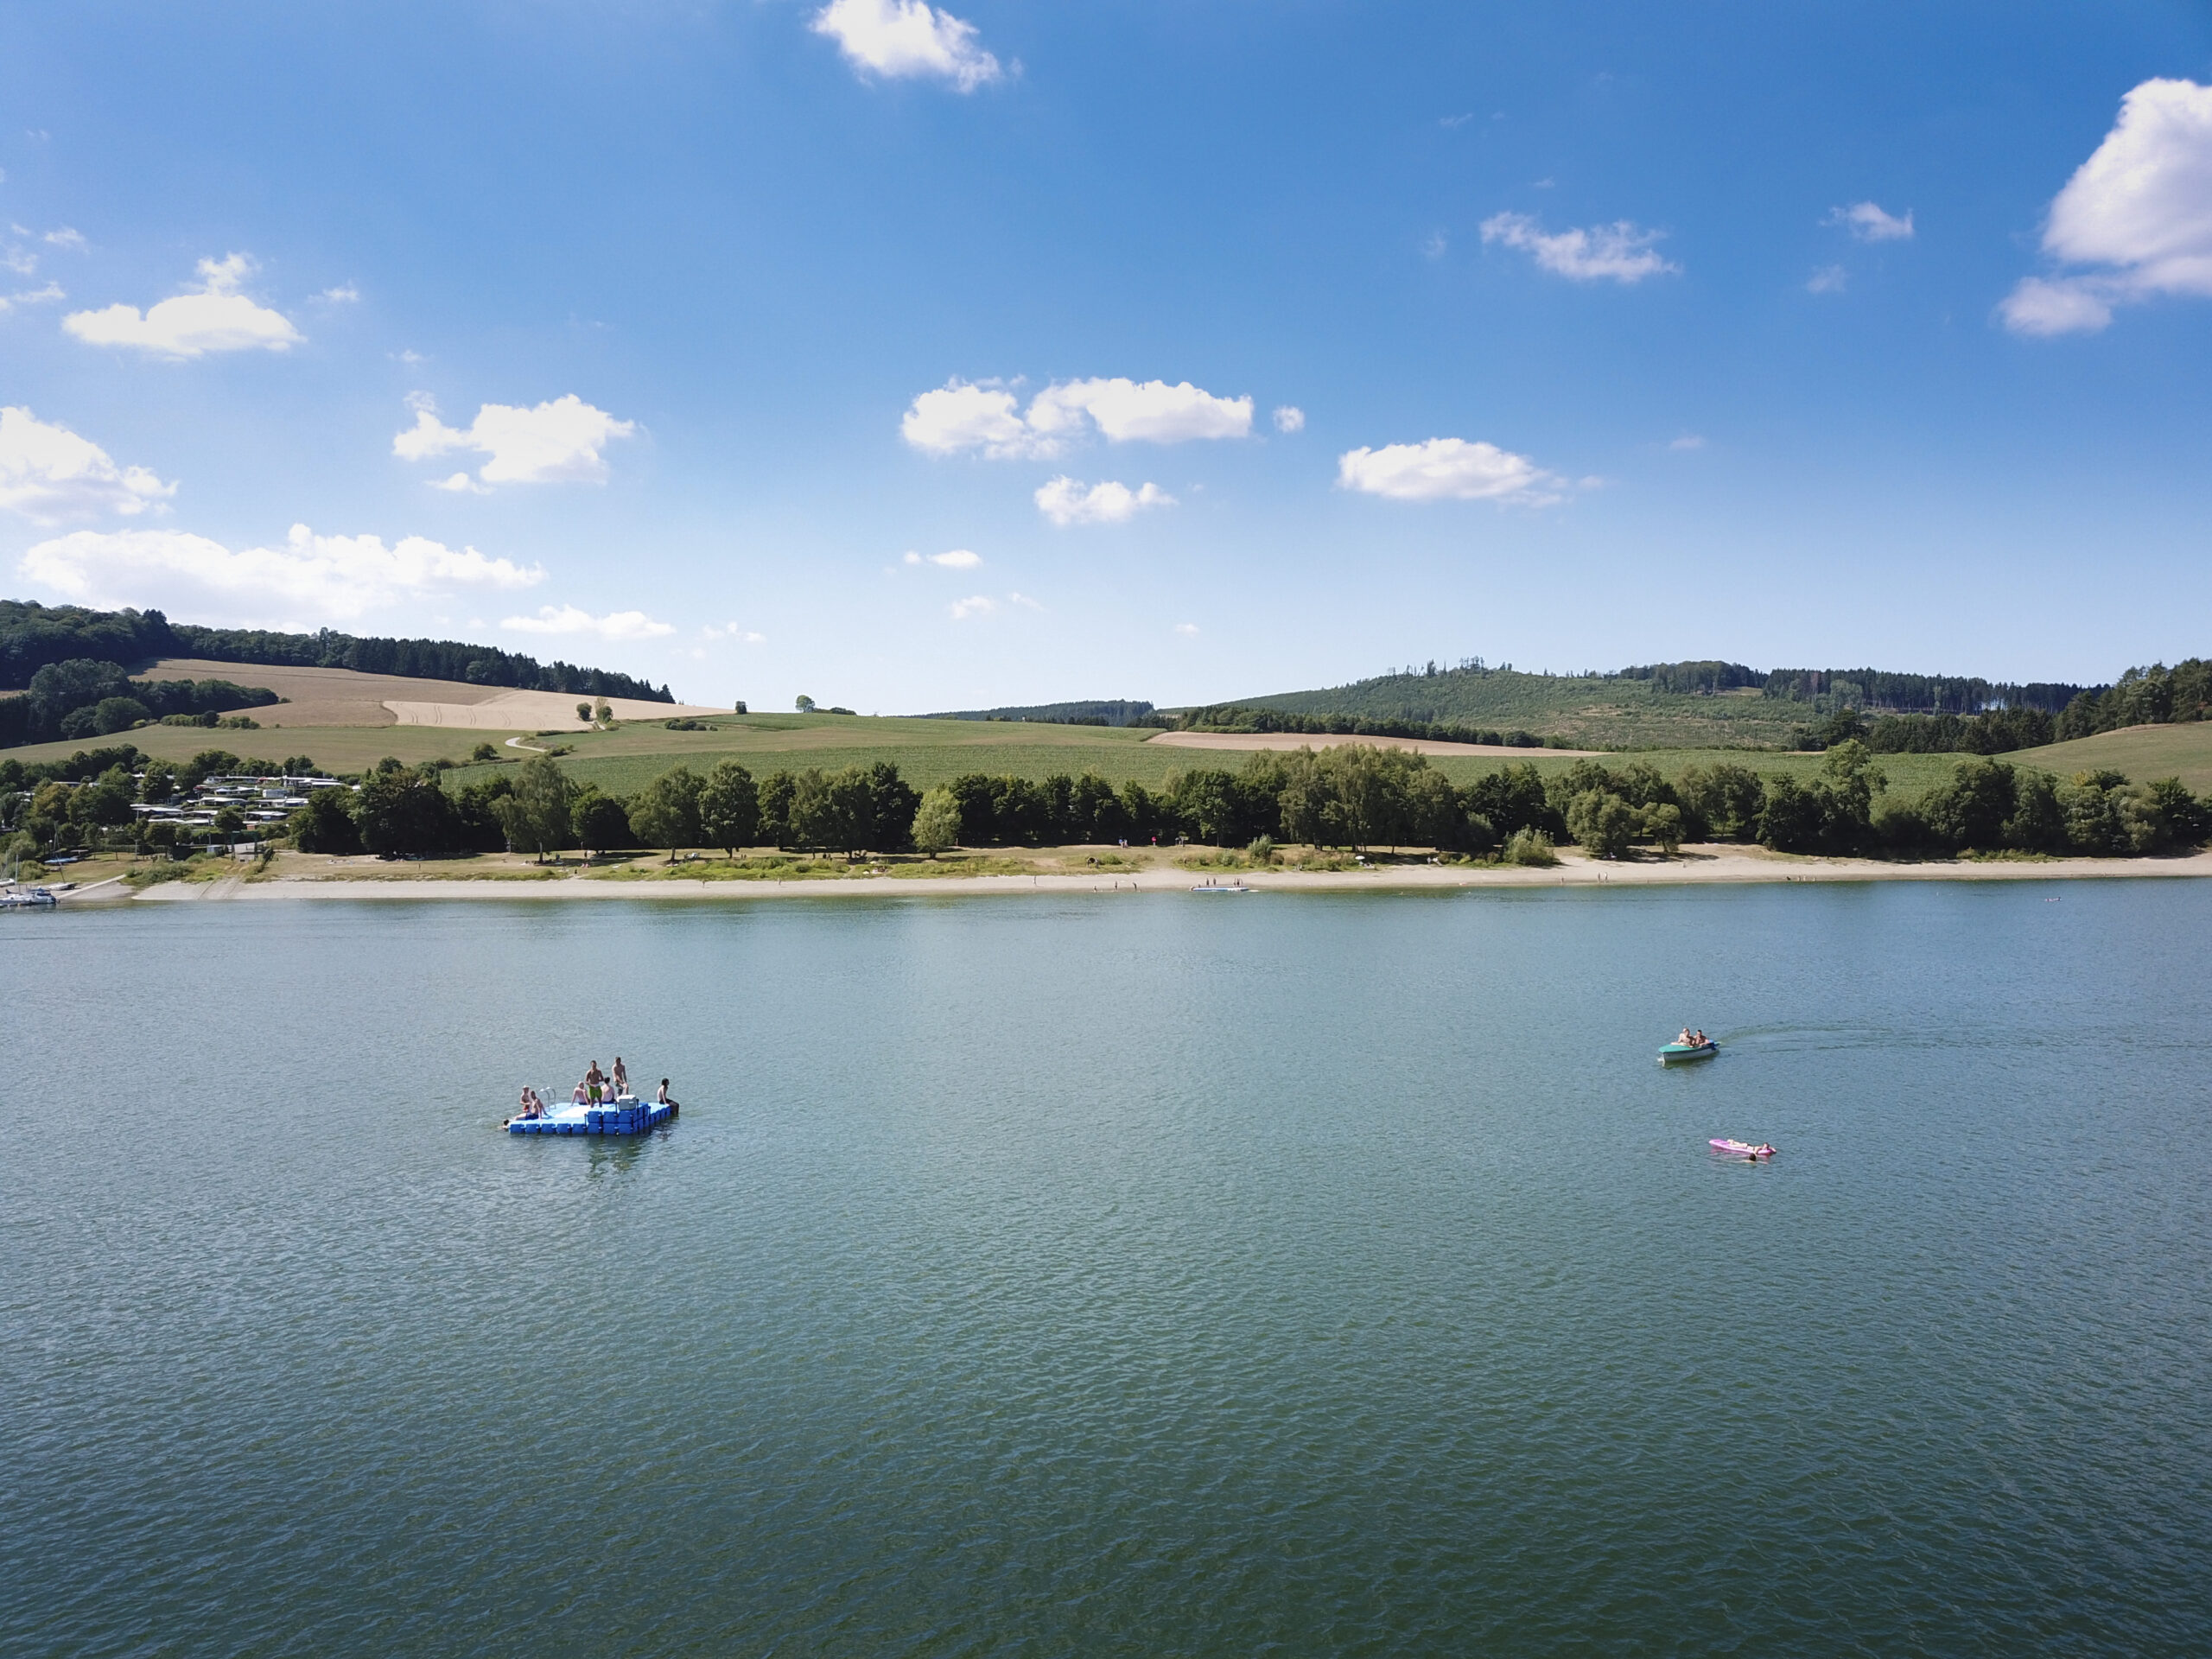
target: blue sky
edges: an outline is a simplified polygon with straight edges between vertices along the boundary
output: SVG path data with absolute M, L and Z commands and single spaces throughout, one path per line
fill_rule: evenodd
M 1397 5 L 841 0 L 782 4 L 0 5 L 0 539 L 17 596 L 160 606 L 185 620 L 461 636 L 652 675 L 693 700 L 786 706 L 795 693 L 882 712 L 1092 696 L 1188 702 L 1337 682 L 1433 657 L 1567 671 L 1690 657 L 2083 679 L 2212 649 L 2212 14 L 2201 5 Z

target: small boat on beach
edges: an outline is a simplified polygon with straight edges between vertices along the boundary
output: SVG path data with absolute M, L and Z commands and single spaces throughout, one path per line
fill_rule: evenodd
M 1192 892 L 1198 893 L 1249 893 L 1257 890 L 1242 884 L 1241 879 L 1232 884 L 1223 884 L 1217 882 L 1203 883 L 1193 886 Z
M 1710 1058 L 1717 1054 L 1718 1044 L 1709 1039 L 1702 1043 L 1670 1043 L 1662 1046 L 1658 1052 L 1659 1062 L 1663 1065 Z
M 1770 1159 L 1777 1150 L 1770 1144 L 1764 1143 L 1755 1146 L 1738 1140 L 1727 1138 L 1712 1138 L 1708 1144 L 1718 1152 L 1726 1156 L 1756 1161 L 1763 1158 Z
M 0 909 L 20 909 L 51 907 L 58 906 L 58 895 L 45 887 L 11 887 L 0 891 Z
M 512 1135 L 632 1135 L 645 1134 L 671 1123 L 678 1111 L 674 1103 L 642 1102 L 630 1096 L 601 1104 L 574 1103 L 550 1110 L 539 1117 L 513 1116 L 501 1125 L 505 1131 Z

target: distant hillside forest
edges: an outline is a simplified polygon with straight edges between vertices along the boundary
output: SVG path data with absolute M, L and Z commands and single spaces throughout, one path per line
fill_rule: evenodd
M 1154 721 L 1154 704 L 1145 701 L 1116 700 L 1087 700 L 1022 706 L 1009 706 L 981 710 L 949 711 L 926 715 L 923 718 L 987 721 L 1028 722 L 1118 728 L 1167 722 Z
M 1889 672 L 1869 668 L 1755 670 L 1739 663 L 1696 661 L 1633 666 L 1609 673 L 1558 675 L 1490 666 L 1478 657 L 1446 667 L 1433 663 L 1345 685 L 1174 711 L 1158 719 L 1179 729 L 1336 734 L 1614 750 L 1687 747 L 1819 749 L 1856 738 L 1877 752 L 1998 753 L 2151 719 L 2197 718 L 2178 710 L 2202 707 L 2207 690 L 2201 664 L 2133 671 L 2113 688 Z
M 327 629 L 310 634 L 207 627 L 170 622 L 159 610 L 110 612 L 0 600 L 0 689 L 22 689 L 40 667 L 78 658 L 133 666 L 172 656 L 246 664 L 321 667 L 569 694 L 674 702 L 671 690 L 626 675 L 556 662 L 550 664 L 490 646 L 451 641 L 353 636 Z
M 253 665 L 331 667 L 483 685 L 672 702 L 671 692 L 631 677 L 556 662 L 550 665 L 491 647 L 441 641 L 356 637 L 326 630 L 312 635 L 207 628 L 169 622 L 159 610 L 110 612 L 0 600 L 0 689 L 21 690 L 23 696 L 0 697 L 0 747 L 112 734 L 147 721 L 214 724 L 218 713 L 275 703 L 275 693 L 226 679 L 132 681 L 131 671 L 156 659 L 180 657 Z

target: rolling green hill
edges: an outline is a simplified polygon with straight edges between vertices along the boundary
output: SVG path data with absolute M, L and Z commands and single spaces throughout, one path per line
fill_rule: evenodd
M 1579 747 L 1788 747 L 1795 731 L 1815 716 L 1811 705 L 1770 696 L 1756 686 L 1708 692 L 1666 691 L 1652 680 L 1604 677 L 1555 677 L 1485 667 L 1382 676 L 1343 686 L 1238 699 L 1235 706 L 1300 715 L 1330 715 L 1525 732 Z
M 1653 664 L 1602 674 L 1560 676 L 1489 667 L 1478 658 L 1446 668 L 1434 664 L 1334 687 L 1247 697 L 1210 708 L 1165 711 L 1193 726 L 1249 730 L 1257 711 L 1310 719 L 1351 720 L 1433 729 L 1402 734 L 1449 735 L 1445 728 L 1529 734 L 1564 747 L 1624 750 L 1690 747 L 1789 748 L 1804 731 L 1847 707 L 1866 713 L 1968 717 L 1986 709 L 2034 709 L 2054 715 L 2086 690 L 2077 684 L 1996 683 L 1978 677 L 1900 673 L 1871 669 L 1757 671 L 1740 664 L 1706 661 Z
M 2064 778 L 2083 771 L 2115 770 L 2139 781 L 2177 776 L 2195 791 L 2212 791 L 2212 722 L 2198 721 L 2176 724 L 2136 726 L 2001 756 L 2007 763 L 2046 770 Z

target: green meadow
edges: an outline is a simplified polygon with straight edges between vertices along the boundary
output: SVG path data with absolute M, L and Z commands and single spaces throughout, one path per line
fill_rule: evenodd
M 1095 772 L 1116 785 L 1132 780 L 1156 789 L 1174 772 L 1240 766 L 1245 752 L 1173 747 L 1150 741 L 1151 730 L 880 716 L 792 714 L 717 716 L 702 731 L 671 731 L 659 721 L 627 722 L 612 730 L 521 737 L 527 744 L 568 749 L 561 762 L 580 781 L 627 797 L 677 763 L 703 772 L 725 758 L 737 760 L 758 775 L 893 762 L 915 787 L 925 789 L 966 773 L 1042 778 Z M 158 758 L 178 762 L 210 747 L 273 760 L 305 753 L 326 771 L 358 773 L 388 755 L 410 765 L 442 759 L 457 764 L 449 779 L 456 786 L 495 771 L 468 760 L 477 744 L 491 741 L 508 765 L 524 757 L 504 742 L 512 734 L 414 726 L 276 728 L 246 731 L 153 726 L 94 741 L 41 744 L 7 751 L 25 764 L 64 758 L 83 748 L 128 742 Z M 1999 757 L 2067 777 L 2084 770 L 2113 769 L 2139 781 L 2177 775 L 2195 791 L 2212 790 L 2212 721 L 2131 728 Z M 1823 764 L 1821 754 L 1732 747 L 1652 747 L 1606 754 L 1609 767 L 1644 760 L 1671 779 L 1690 767 L 1733 763 L 1768 775 L 1816 776 Z M 1533 748 L 1507 757 L 1432 756 L 1428 764 L 1459 785 L 1523 760 L 1548 776 L 1574 764 L 1570 755 Z M 1915 795 L 1950 776 L 1958 755 L 1898 753 L 1875 758 L 1892 791 Z

